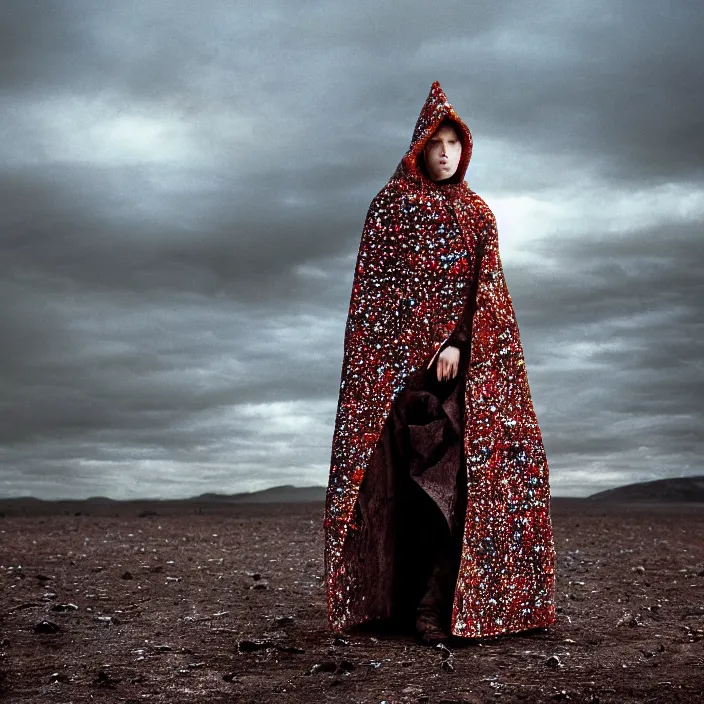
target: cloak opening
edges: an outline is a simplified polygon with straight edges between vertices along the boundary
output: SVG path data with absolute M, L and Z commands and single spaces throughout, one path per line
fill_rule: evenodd
M 484 637 L 549 625 L 554 622 L 554 550 L 550 517 L 548 465 L 531 398 L 515 314 L 501 266 L 495 217 L 487 205 L 464 181 L 473 146 L 471 133 L 435 82 L 419 116 L 409 148 L 389 181 L 372 201 L 363 227 L 348 314 L 325 514 L 325 557 L 329 620 L 336 633 L 367 620 L 390 617 L 397 583 L 393 560 L 395 535 L 394 512 L 400 488 L 380 467 L 393 465 L 388 435 L 404 399 L 466 320 L 466 358 L 459 391 L 463 397 L 460 484 L 466 493 L 460 562 L 452 602 L 451 631 L 455 636 Z M 463 146 L 456 182 L 431 182 L 418 161 L 426 142 L 442 121 L 449 118 L 458 125 Z M 373 491 L 359 494 L 364 479 L 373 483 Z

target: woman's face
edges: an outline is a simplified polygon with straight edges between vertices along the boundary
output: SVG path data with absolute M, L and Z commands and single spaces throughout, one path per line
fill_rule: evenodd
M 449 178 L 454 175 L 458 167 L 462 152 L 462 145 L 458 135 L 454 128 L 448 125 L 442 125 L 429 139 L 424 149 L 424 159 L 430 177 L 433 181 L 437 181 Z

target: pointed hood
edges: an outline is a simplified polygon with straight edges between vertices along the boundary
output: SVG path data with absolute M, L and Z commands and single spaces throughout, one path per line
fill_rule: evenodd
M 409 148 L 397 168 L 395 176 L 403 175 L 420 180 L 429 180 L 423 166 L 423 151 L 427 142 L 444 120 L 450 120 L 455 124 L 462 144 L 462 155 L 456 172 L 450 182 L 461 183 L 464 179 L 471 158 L 473 142 L 470 130 L 454 109 L 448 100 L 438 81 L 432 84 L 430 91 L 417 120 Z

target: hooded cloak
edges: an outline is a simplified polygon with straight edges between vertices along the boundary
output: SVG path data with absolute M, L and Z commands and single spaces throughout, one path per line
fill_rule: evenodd
M 460 563 L 453 597 L 451 631 L 456 636 L 482 637 L 546 626 L 555 621 L 554 592 L 555 555 L 551 524 L 548 464 L 531 397 L 515 313 L 502 270 L 495 217 L 488 205 L 463 181 L 472 153 L 472 135 L 435 81 L 421 111 L 408 149 L 390 180 L 373 199 L 363 227 L 347 317 L 341 377 L 325 509 L 325 563 L 329 621 L 335 633 L 372 619 L 388 617 L 393 568 L 383 539 L 375 534 L 375 521 L 394 501 L 393 487 L 371 508 L 359 509 L 360 487 L 376 453 L 382 451 L 380 439 L 395 402 L 414 376 L 424 373 L 461 323 L 466 304 L 470 312 L 468 364 L 463 378 L 464 408 L 461 474 L 466 475 L 467 495 Z M 457 128 L 464 149 L 454 178 L 434 183 L 425 173 L 422 154 L 425 144 L 441 123 L 449 118 Z

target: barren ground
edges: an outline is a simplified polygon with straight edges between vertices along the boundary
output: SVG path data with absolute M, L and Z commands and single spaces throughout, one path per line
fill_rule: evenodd
M 367 630 L 336 639 L 328 630 L 323 582 L 322 504 L 200 506 L 173 512 L 158 504 L 150 511 L 121 504 L 41 516 L 6 515 L 0 519 L 0 701 L 11 703 L 76 702 L 306 702 L 563 702 L 704 702 L 704 505 L 624 505 L 554 499 L 552 513 L 558 556 L 558 624 L 541 632 L 450 644 L 449 650 L 419 646 L 410 635 Z

